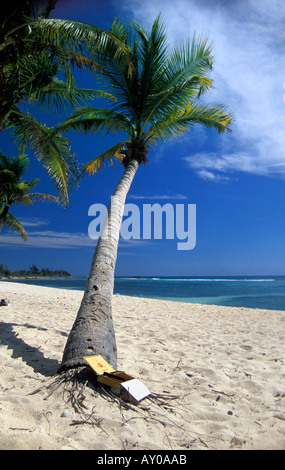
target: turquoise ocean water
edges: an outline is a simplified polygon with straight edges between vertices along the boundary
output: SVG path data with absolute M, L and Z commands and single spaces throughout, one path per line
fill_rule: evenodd
M 272 310 L 285 310 L 285 277 L 262 277 L 257 276 L 253 277 L 151 277 L 129 278 L 115 278 L 114 294 L 153 298 L 186 302 L 242 307 L 267 309 Z M 77 277 L 71 278 L 17 280 L 15 282 L 67 289 L 71 289 L 84 290 L 87 278 Z

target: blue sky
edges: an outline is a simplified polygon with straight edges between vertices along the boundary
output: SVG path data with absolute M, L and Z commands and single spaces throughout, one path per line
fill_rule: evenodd
M 167 144 L 162 144 L 148 154 L 150 164 L 140 167 L 126 201 L 140 206 L 147 203 L 196 204 L 197 216 L 196 247 L 191 251 L 177 251 L 177 240 L 120 240 L 116 275 L 175 275 L 179 276 L 236 275 L 284 275 L 285 271 L 285 210 L 285 108 L 284 95 L 285 71 L 284 62 L 285 36 L 284 27 L 285 7 L 282 0 L 214 0 L 139 0 L 102 1 L 96 0 L 67 1 L 59 0 L 53 13 L 54 17 L 76 19 L 108 28 L 115 16 L 127 22 L 134 17 L 148 29 L 157 15 L 161 11 L 167 29 L 170 47 L 193 33 L 206 34 L 214 44 L 215 65 L 212 75 L 216 87 L 203 100 L 213 104 L 224 104 L 233 112 L 235 120 L 230 134 L 219 135 L 215 131 L 197 127 L 182 138 Z M 12 233 L 3 230 L 0 236 L 0 262 L 8 265 L 10 269 L 28 269 L 31 264 L 52 269 L 64 268 L 74 275 L 87 275 L 96 243 L 88 237 L 88 227 L 92 219 L 88 214 L 89 205 L 97 203 L 107 204 L 123 169 L 119 163 L 110 168 L 106 166 L 103 173 L 83 180 L 79 189 L 71 195 L 68 209 L 48 203 L 36 203 L 31 207 L 15 206 L 12 212 L 21 220 L 27 231 L 30 242 L 26 243 Z M 83 164 L 117 141 L 118 136 L 104 138 L 94 135 L 73 134 L 69 134 L 73 150 Z M 31 162 L 26 178 L 40 177 L 38 191 L 54 193 L 51 182 L 33 156 L 29 154 Z M 4 131 L 0 135 L 0 150 L 6 155 L 15 155 L 16 149 L 8 135 Z M 64 116 L 48 116 L 35 110 L 35 114 L 43 121 L 55 124 Z M 77 73 L 78 85 L 92 85 L 93 77 Z

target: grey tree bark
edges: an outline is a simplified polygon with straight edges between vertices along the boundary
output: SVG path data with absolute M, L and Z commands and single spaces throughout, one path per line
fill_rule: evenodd
M 96 246 L 83 298 L 75 321 L 68 338 L 63 355 L 62 363 L 58 372 L 86 364 L 82 357 L 95 354 L 101 354 L 116 370 L 117 366 L 117 348 L 112 313 L 112 300 L 114 284 L 114 276 L 120 230 L 126 197 L 139 165 L 138 161 L 134 159 L 128 163 L 122 176 L 114 192 L 109 205 L 106 219 Z

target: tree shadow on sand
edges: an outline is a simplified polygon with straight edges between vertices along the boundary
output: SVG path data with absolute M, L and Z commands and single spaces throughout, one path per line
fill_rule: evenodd
M 85 399 L 91 394 L 92 402 L 99 397 L 107 402 L 108 406 L 115 405 L 119 407 L 122 419 L 122 427 L 134 419 L 140 419 L 148 423 L 160 424 L 163 429 L 176 427 L 181 433 L 181 438 L 187 447 L 193 442 L 200 441 L 203 447 L 209 447 L 197 433 L 190 432 L 181 421 L 182 416 L 185 422 L 185 405 L 179 402 L 179 395 L 173 395 L 166 391 L 162 394 L 152 393 L 140 404 L 135 405 L 123 399 L 112 389 L 99 383 L 93 372 L 87 367 L 79 367 L 58 373 L 59 365 L 58 360 L 46 358 L 39 348 L 33 347 L 20 338 L 18 333 L 12 330 L 15 326 L 35 329 L 47 332 L 47 328 L 38 327 L 30 324 L 24 324 L 0 322 L 0 344 L 7 345 L 12 351 L 12 358 L 20 358 L 37 373 L 46 377 L 40 387 L 28 394 L 33 395 L 40 392 L 46 392 L 45 401 L 57 392 L 57 400 L 61 397 L 65 404 L 69 404 L 76 412 L 76 419 L 73 419 L 70 425 L 83 425 L 95 426 L 108 435 L 102 424 L 103 418 L 99 417 L 95 406 L 88 406 Z M 129 450 L 127 441 L 123 443 L 123 448 Z M 166 429 L 165 439 L 169 440 L 169 433 Z M 124 416 L 128 412 L 133 412 L 132 417 Z M 67 336 L 65 332 L 57 331 L 60 335 Z
M 27 328 L 34 328 L 34 329 L 47 331 L 47 329 L 28 324 L 6 323 L 0 321 L 0 344 L 7 345 L 9 349 L 13 349 L 12 358 L 16 358 L 21 357 L 24 362 L 29 366 L 32 367 L 35 373 L 39 373 L 47 377 L 55 375 L 59 366 L 58 360 L 46 358 L 39 348 L 34 347 L 28 344 L 18 336 L 20 335 L 13 330 L 13 326 L 21 326 Z M 67 334 L 61 332 L 62 336 Z

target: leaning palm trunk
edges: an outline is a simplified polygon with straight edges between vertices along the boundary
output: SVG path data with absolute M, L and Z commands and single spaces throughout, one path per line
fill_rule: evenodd
M 59 372 L 65 370 L 86 364 L 82 357 L 95 354 L 101 354 L 115 369 L 117 365 L 117 352 L 112 313 L 112 299 L 114 283 L 114 275 L 119 237 L 124 208 L 125 200 L 139 164 L 137 160 L 130 160 L 113 194 L 108 210 L 107 217 L 97 244 L 84 294 L 78 314 L 68 338 Z

